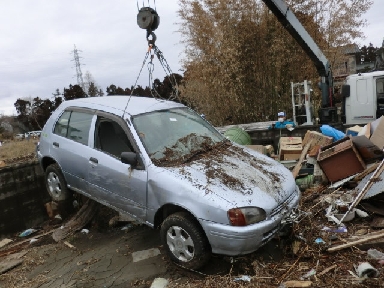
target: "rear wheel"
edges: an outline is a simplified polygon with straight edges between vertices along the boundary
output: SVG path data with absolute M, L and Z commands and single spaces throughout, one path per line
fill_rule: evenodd
M 161 240 L 169 255 L 172 261 L 181 266 L 188 269 L 198 269 L 205 265 L 211 257 L 211 249 L 208 241 L 201 227 L 193 217 L 187 213 L 183 212 L 179 212 L 171 215 L 166 218 L 162 224 L 161 229 Z
M 67 187 L 66 182 L 60 168 L 57 164 L 52 164 L 46 168 L 45 177 L 46 186 L 47 190 L 51 197 L 53 201 L 59 202 L 62 201 L 69 201 L 71 197 L 71 193 Z

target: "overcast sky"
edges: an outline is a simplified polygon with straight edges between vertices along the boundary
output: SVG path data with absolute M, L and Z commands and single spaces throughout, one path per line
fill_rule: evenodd
M 31 97 L 50 98 L 58 87 L 61 92 L 71 84 L 77 84 L 76 71 L 73 54 L 74 44 L 78 48 L 83 75 L 89 70 L 97 84 L 105 91 L 106 87 L 112 84 L 125 88 L 133 85 L 141 67 L 147 49 L 146 32 L 137 26 L 136 19 L 138 10 L 136 0 L 115 0 L 111 1 L 91 0 L 10 0 L 1 2 L 0 18 L 0 114 L 16 114 L 14 103 L 19 98 Z M 183 47 L 179 42 L 180 36 L 176 31 L 179 27 L 174 23 L 178 22 L 176 11 L 178 7 L 177 0 L 156 0 L 157 11 L 161 18 L 160 26 L 156 31 L 157 45 L 162 52 L 173 72 L 182 74 L 180 62 Z M 383 21 L 384 0 L 374 0 L 374 4 L 365 16 L 370 24 L 364 31 L 367 38 L 358 42 L 358 44 L 367 44 L 371 42 L 375 47 L 381 46 L 384 35 Z M 154 77 L 163 80 L 165 74 L 160 64 L 156 60 L 155 65 Z M 138 84 L 148 86 L 148 70 L 144 68 Z M 149 0 L 151 7 L 155 6 L 153 0 Z M 139 0 L 139 7 L 143 5 L 143 0 Z M 148 0 L 144 3 L 147 7 Z

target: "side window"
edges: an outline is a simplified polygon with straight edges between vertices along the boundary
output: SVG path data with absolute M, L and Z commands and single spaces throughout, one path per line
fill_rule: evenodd
M 132 146 L 125 132 L 121 126 L 116 122 L 110 119 L 100 116 L 99 115 L 96 123 L 95 136 L 95 148 L 107 153 L 118 158 L 120 158 L 122 152 L 130 152 L 134 151 Z
M 54 133 L 61 136 L 66 137 L 67 133 L 69 120 L 71 112 L 69 111 L 65 111 L 60 117 L 56 123 L 53 134 Z
M 89 132 L 93 115 L 93 114 L 84 113 L 72 111 L 68 127 L 67 138 L 83 144 L 88 145 Z

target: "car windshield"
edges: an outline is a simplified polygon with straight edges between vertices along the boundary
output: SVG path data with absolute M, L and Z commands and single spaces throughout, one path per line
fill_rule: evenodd
M 182 163 L 188 161 L 196 155 L 212 149 L 216 145 L 226 139 L 225 137 L 218 132 L 206 121 L 200 116 L 190 109 L 186 108 L 173 108 L 175 109 L 164 110 L 138 115 L 133 118 L 133 123 L 146 150 L 152 160 L 157 165 L 173 165 L 177 163 Z

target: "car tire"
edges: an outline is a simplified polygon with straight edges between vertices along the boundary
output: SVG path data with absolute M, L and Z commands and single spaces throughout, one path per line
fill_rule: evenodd
M 52 164 L 47 167 L 47 168 L 45 172 L 45 182 L 47 190 L 53 201 L 60 202 L 66 202 L 71 200 L 71 193 L 67 186 L 65 179 L 58 164 Z
M 194 270 L 202 267 L 207 263 L 211 256 L 211 248 L 203 230 L 196 220 L 189 214 L 185 212 L 178 212 L 167 217 L 162 224 L 160 232 L 162 242 L 171 260 L 181 267 Z

